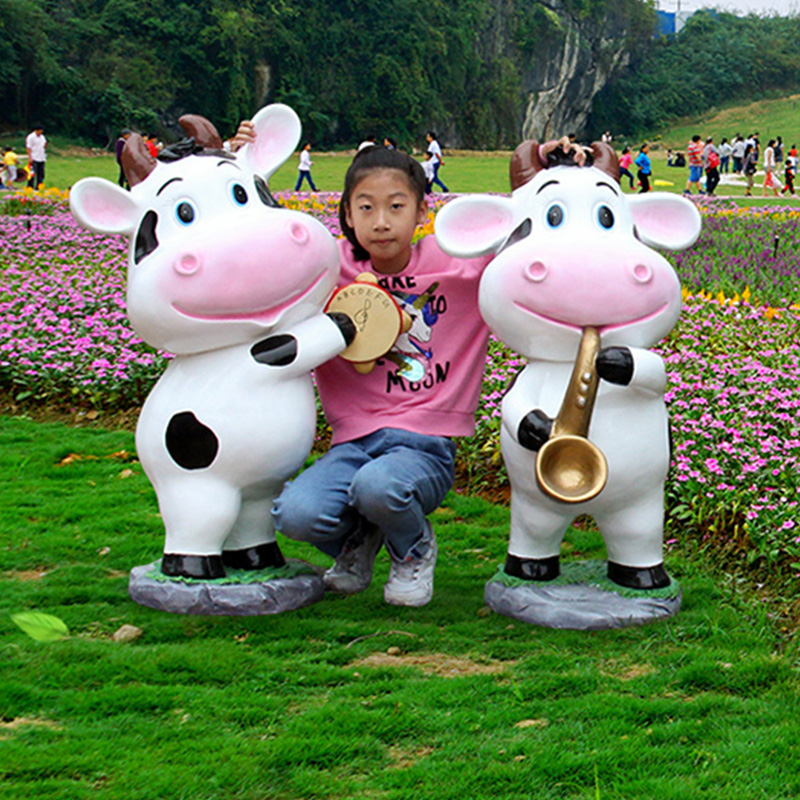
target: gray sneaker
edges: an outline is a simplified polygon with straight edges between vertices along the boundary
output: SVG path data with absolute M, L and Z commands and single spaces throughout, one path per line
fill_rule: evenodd
M 384 588 L 384 600 L 391 605 L 419 607 L 425 605 L 432 599 L 434 572 L 438 551 L 434 534 L 430 523 L 425 521 L 430 531 L 430 537 L 427 550 L 421 557 L 407 559 L 401 562 L 392 557 L 389 576 Z
M 323 582 L 326 590 L 344 595 L 355 594 L 367 589 L 371 582 L 375 558 L 383 543 L 383 534 L 379 528 L 363 519 L 356 531 L 348 540 L 343 550 L 332 565 L 323 575 Z

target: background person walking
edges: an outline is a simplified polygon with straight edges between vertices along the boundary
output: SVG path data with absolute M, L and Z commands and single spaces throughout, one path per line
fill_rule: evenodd
M 307 142 L 303 147 L 300 153 L 298 171 L 298 177 L 294 191 L 299 191 L 304 180 L 308 181 L 312 192 L 316 192 L 317 188 L 315 185 L 311 176 L 311 167 L 313 163 L 310 157 L 311 143 Z
M 689 176 L 684 194 L 691 194 L 691 187 L 693 183 L 696 186 L 698 193 L 703 193 L 699 186 L 703 171 L 703 146 L 700 135 L 694 135 L 687 146 L 687 154 L 689 169 Z
M 45 182 L 45 169 L 47 140 L 44 134 L 43 126 L 37 124 L 32 131 L 26 138 L 26 147 L 28 158 L 28 163 L 31 169 L 31 174 L 28 183 L 29 187 L 36 189 Z
M 638 169 L 638 177 L 641 187 L 639 193 L 646 193 L 651 191 L 650 178 L 652 172 L 651 163 L 649 156 L 649 143 L 645 143 L 641 146 L 639 154 L 634 161 Z
M 446 185 L 442 182 L 438 175 L 439 168 L 444 164 L 440 145 L 435 134 L 432 130 L 426 133 L 426 140 L 428 143 L 427 151 L 431 153 L 432 157 L 434 177 L 431 181 L 431 188 L 435 184 L 441 187 L 442 191 L 447 193 L 449 190 Z

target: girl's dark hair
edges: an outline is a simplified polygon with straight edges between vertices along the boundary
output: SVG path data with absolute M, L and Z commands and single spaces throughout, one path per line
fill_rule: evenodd
M 347 224 L 346 217 L 351 195 L 357 184 L 369 173 L 376 170 L 387 169 L 398 170 L 406 176 L 418 204 L 422 203 L 425 198 L 425 188 L 426 182 L 423 167 L 405 152 L 378 145 L 364 148 L 357 153 L 346 173 L 344 186 L 339 205 L 339 220 L 342 233 L 352 246 L 354 258 L 358 261 L 369 260 L 369 253 L 358 242 L 354 229 Z

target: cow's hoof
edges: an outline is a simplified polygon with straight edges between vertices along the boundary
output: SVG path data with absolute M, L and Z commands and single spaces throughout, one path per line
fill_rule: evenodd
M 663 563 L 650 567 L 642 568 L 626 566 L 609 561 L 607 565 L 607 575 L 610 580 L 621 586 L 633 589 L 645 590 L 665 588 L 670 585 L 671 580 L 665 568 Z
M 554 580 L 560 573 L 560 565 L 559 556 L 542 559 L 526 559 L 508 554 L 505 564 L 505 571 L 508 575 L 525 580 L 542 582 Z
M 223 551 L 222 560 L 225 566 L 232 569 L 249 570 L 259 570 L 271 567 L 285 567 L 286 561 L 277 542 L 272 542 L 245 549 L 237 550 Z
M 206 556 L 175 554 L 168 554 L 164 553 L 161 564 L 161 572 L 170 577 L 180 577 L 204 580 L 211 580 L 225 577 L 226 573 L 221 556 L 217 555 Z

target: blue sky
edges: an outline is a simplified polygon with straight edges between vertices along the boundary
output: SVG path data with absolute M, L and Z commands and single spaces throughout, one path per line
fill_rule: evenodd
M 676 11 L 679 5 L 682 11 L 693 11 L 707 7 L 714 7 L 735 13 L 746 14 L 752 12 L 761 14 L 775 12 L 784 15 L 800 12 L 800 0 L 660 0 L 656 3 L 660 9 L 667 11 Z

